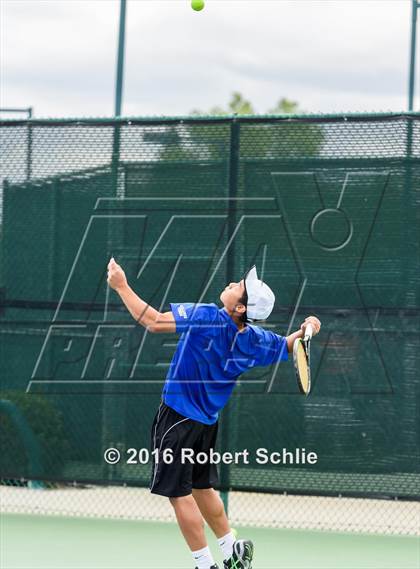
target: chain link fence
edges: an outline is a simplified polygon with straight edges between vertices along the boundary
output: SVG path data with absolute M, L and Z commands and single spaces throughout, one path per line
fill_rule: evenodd
M 420 535 L 420 503 L 398 500 L 383 500 L 355 498 L 289 495 L 285 494 L 269 494 L 233 491 L 229 493 L 228 513 L 232 527 L 250 526 L 289 529 L 300 529 L 392 535 Z M 105 486 L 71 483 L 32 482 L 23 480 L 3 481 L 0 490 L 0 498 L 3 512 L 12 513 L 140 520 L 145 521 L 176 522 L 174 511 L 168 500 L 150 493 L 148 489 L 123 486 Z
M 148 448 L 150 429 L 174 346 L 174 338 L 152 335 L 137 327 L 106 285 L 106 263 L 111 254 L 123 265 L 134 288 L 151 304 L 164 310 L 170 301 L 214 302 L 228 281 L 235 280 L 254 262 L 278 296 L 274 312 L 266 326 L 286 335 L 310 312 L 323 321 L 323 331 L 313 344 L 313 391 L 309 399 L 299 395 L 291 365 L 253 371 L 240 378 L 229 406 L 222 413 L 219 449 L 240 452 L 247 447 L 252 457 L 263 447 L 270 451 L 303 449 L 317 453 L 317 465 L 222 464 L 220 489 L 229 496 L 229 512 L 234 524 L 412 534 L 418 532 L 420 487 L 418 402 L 419 388 L 419 257 L 420 113 L 340 116 L 37 120 L 0 120 L 0 378 L 1 501 L 6 510 L 173 520 L 168 504 L 148 494 L 149 465 L 106 464 L 103 457 L 106 448 Z

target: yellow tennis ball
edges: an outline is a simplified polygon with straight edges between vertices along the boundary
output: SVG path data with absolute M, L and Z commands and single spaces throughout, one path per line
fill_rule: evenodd
M 236 529 L 235 528 L 231 528 L 231 532 L 234 536 L 236 541 L 238 534 L 238 533 Z
M 197 11 L 201 11 L 204 8 L 205 4 L 204 0 L 192 0 L 191 2 L 191 6 L 193 10 Z

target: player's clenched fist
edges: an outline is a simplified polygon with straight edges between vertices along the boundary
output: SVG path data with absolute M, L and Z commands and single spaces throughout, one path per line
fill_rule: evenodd
M 121 266 L 117 264 L 112 256 L 108 264 L 108 273 L 107 280 L 108 284 L 112 289 L 116 290 L 122 288 L 127 285 L 127 281 L 125 273 Z
M 301 328 L 303 332 L 308 324 L 312 324 L 313 335 L 314 335 L 318 334 L 320 330 L 321 324 L 320 320 L 316 317 L 314 316 L 310 316 L 305 319 L 305 321 L 301 324 Z

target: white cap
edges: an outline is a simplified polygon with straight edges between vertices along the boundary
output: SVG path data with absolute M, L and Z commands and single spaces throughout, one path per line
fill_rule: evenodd
M 273 309 L 275 301 L 275 295 L 268 285 L 258 279 L 256 267 L 254 266 L 244 275 L 244 283 L 248 298 L 247 311 L 247 317 L 251 320 L 266 320 L 271 313 Z

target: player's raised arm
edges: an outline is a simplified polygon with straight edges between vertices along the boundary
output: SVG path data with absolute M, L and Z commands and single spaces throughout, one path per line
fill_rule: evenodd
M 295 339 L 302 337 L 304 333 L 305 327 L 309 324 L 311 324 L 313 329 L 313 335 L 315 335 L 320 331 L 321 323 L 317 317 L 313 316 L 308 316 L 305 320 L 301 325 L 301 329 L 293 333 L 286 337 L 288 350 L 289 353 L 292 352 Z
M 121 299 L 132 316 L 137 322 L 152 332 L 175 332 L 176 328 L 175 321 L 172 312 L 161 313 L 141 299 L 131 288 L 128 284 L 126 276 L 123 269 L 116 262 L 112 257 L 108 265 L 108 275 L 107 279 L 108 285 L 118 293 Z

